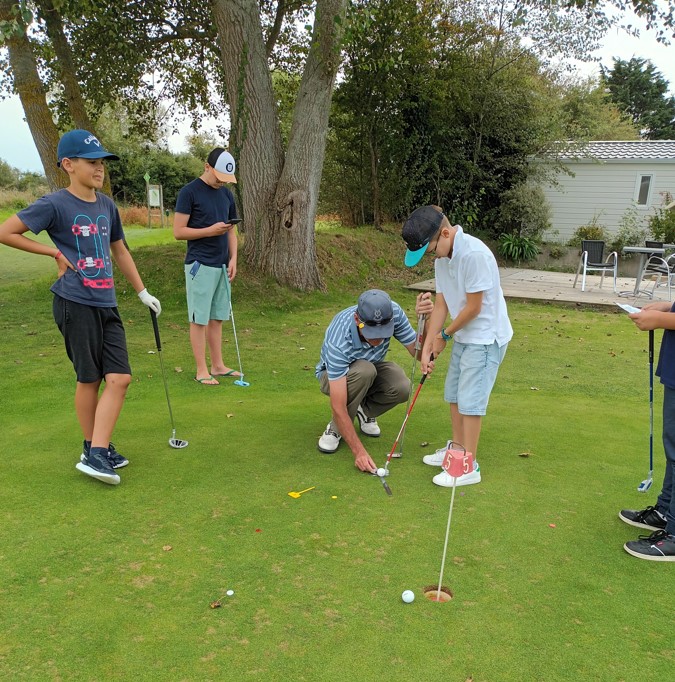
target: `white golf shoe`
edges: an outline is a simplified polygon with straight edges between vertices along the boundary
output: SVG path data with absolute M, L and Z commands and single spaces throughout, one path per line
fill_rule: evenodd
M 373 437 L 379 437 L 381 432 L 380 428 L 375 418 L 367 417 L 361 406 L 358 406 L 356 415 L 358 419 L 361 432 L 365 435 Z
M 329 422 L 324 433 L 323 433 L 318 442 L 318 448 L 321 452 L 328 453 L 334 453 L 337 449 L 341 440 L 341 435 L 333 428 L 332 423 Z
M 446 454 L 447 448 L 448 447 L 444 447 L 437 450 L 433 454 L 427 455 L 422 458 L 423 463 L 432 466 L 441 467 Z
M 474 471 L 456 478 L 455 486 L 461 486 L 480 483 L 481 479 L 480 468 L 477 462 L 474 462 Z M 453 478 L 445 470 L 440 473 L 432 478 L 433 483 L 439 486 L 446 487 L 453 487 Z

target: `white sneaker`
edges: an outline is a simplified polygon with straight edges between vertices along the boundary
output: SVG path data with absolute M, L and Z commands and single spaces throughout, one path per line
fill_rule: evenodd
M 443 463 L 447 451 L 447 447 L 444 447 L 437 450 L 432 454 L 424 456 L 422 460 L 424 464 L 440 467 Z
M 375 418 L 367 417 L 361 406 L 359 406 L 356 413 L 359 423 L 361 432 L 365 435 L 373 437 L 379 437 L 381 432 L 380 428 Z
M 341 435 L 333 428 L 331 423 L 328 423 L 325 431 L 318 441 L 318 448 L 321 452 L 328 453 L 332 453 L 336 451 L 341 441 Z
M 474 464 L 474 471 L 456 478 L 455 486 L 461 486 L 480 483 L 481 479 L 480 468 L 476 461 Z M 442 471 L 439 475 L 434 476 L 432 480 L 434 484 L 444 487 L 452 487 L 453 483 L 453 478 L 446 471 Z

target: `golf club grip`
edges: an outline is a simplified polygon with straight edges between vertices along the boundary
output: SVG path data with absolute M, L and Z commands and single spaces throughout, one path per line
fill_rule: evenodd
M 424 373 L 426 374 L 423 374 L 421 379 L 420 382 L 420 386 L 424 383 L 428 375 L 428 373 Z M 434 360 L 434 355 L 432 352 L 429 359 L 430 362 Z
M 650 365 L 653 364 L 654 348 L 654 330 L 649 330 L 649 359 Z
M 161 353 L 161 344 L 158 325 L 157 316 L 155 312 L 149 308 L 152 321 L 154 333 L 157 348 Z

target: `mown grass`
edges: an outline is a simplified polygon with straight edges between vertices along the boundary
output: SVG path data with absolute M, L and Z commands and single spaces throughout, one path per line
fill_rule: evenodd
M 161 334 L 178 437 L 191 441 L 187 450 L 171 450 L 167 406 L 149 316 L 130 289 L 118 280 L 120 310 L 126 325 L 134 377 L 114 440 L 131 461 L 116 489 L 88 479 L 74 470 L 81 440 L 72 407 L 73 375 L 50 315 L 49 276 L 2 285 L 0 307 L 3 456 L 1 460 L 0 593 L 3 602 L 0 678 L 16 680 L 443 680 L 484 682 L 590 680 L 636 682 L 668 678 L 673 666 L 670 602 L 654 595 L 669 585 L 669 567 L 630 558 L 621 545 L 637 534 L 617 519 L 618 509 L 653 504 L 654 494 L 640 496 L 635 487 L 646 476 L 648 448 L 648 362 L 645 337 L 623 315 L 550 305 L 509 303 L 515 334 L 495 387 L 481 442 L 482 483 L 457 492 L 444 582 L 456 593 L 453 602 L 441 606 L 422 600 L 421 587 L 437 582 L 451 491 L 431 485 L 432 470 L 419 460 L 451 436 L 442 391 L 447 355 L 422 390 L 405 434 L 403 459 L 392 464 L 390 499 L 377 479 L 358 473 L 345 446 L 332 456 L 319 455 L 315 444 L 329 417 L 328 400 L 320 394 L 313 372 L 326 324 L 363 289 L 375 285 L 388 289 L 414 319 L 414 296 L 402 284 L 427 277 L 429 271 L 404 272 L 398 236 L 364 229 L 328 229 L 318 234 L 318 251 L 327 291 L 302 294 L 253 275 L 244 262 L 234 286 L 234 308 L 243 364 L 250 387 L 201 387 L 194 382 L 182 283 L 183 245 L 173 243 L 132 249 L 149 289 L 162 300 Z M 365 443 L 382 464 L 404 417 L 404 405 L 380 418 L 383 436 Z M 231 328 L 226 325 L 225 360 L 237 363 Z M 412 359 L 396 344 L 389 355 L 409 371 Z M 208 606 L 229 588 L 236 591 L 218 610 Z M 656 446 L 656 488 L 663 475 L 663 454 Z M 0 267 L 12 266 L 14 254 L 0 246 Z M 404 589 L 415 590 L 417 601 L 407 606 L 399 598 Z M 659 434 L 661 391 L 656 388 L 655 429 Z M 297 500 L 287 492 L 317 486 Z

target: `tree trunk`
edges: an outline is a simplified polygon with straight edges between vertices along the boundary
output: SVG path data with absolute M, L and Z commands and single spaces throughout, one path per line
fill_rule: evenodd
M 255 270 L 273 277 L 280 283 L 306 290 L 322 287 L 316 260 L 314 225 L 325 148 L 332 89 L 339 64 L 346 0 L 317 0 L 312 43 L 306 63 L 296 103 L 287 151 L 284 157 L 277 111 L 261 28 L 257 0 L 212 0 L 212 8 L 220 42 L 232 123 L 230 145 L 237 162 L 237 190 L 243 213 L 246 237 L 244 247 L 245 259 Z
M 55 8 L 52 0 L 37 0 L 36 5 L 39 10 L 41 18 L 45 21 L 46 31 L 56 56 L 56 68 L 59 74 L 59 79 L 64 89 L 64 97 L 71 117 L 75 127 L 89 131 L 99 137 L 87 112 L 77 75 L 71 49 L 64 32 L 61 17 Z M 103 191 L 110 196 L 112 194 L 110 182 L 110 175 L 106 171 L 104 179 Z
M 17 23 L 15 32 L 5 40 L 8 52 L 14 87 L 20 98 L 28 125 L 44 168 L 48 184 L 52 190 L 67 186 L 69 177 L 57 167 L 57 149 L 59 135 L 47 103 L 45 90 L 39 76 L 37 65 L 31 46 L 25 32 L 25 26 Z M 16 17 L 11 8 L 15 3 L 11 0 L 0 0 L 0 21 L 16 22 Z

